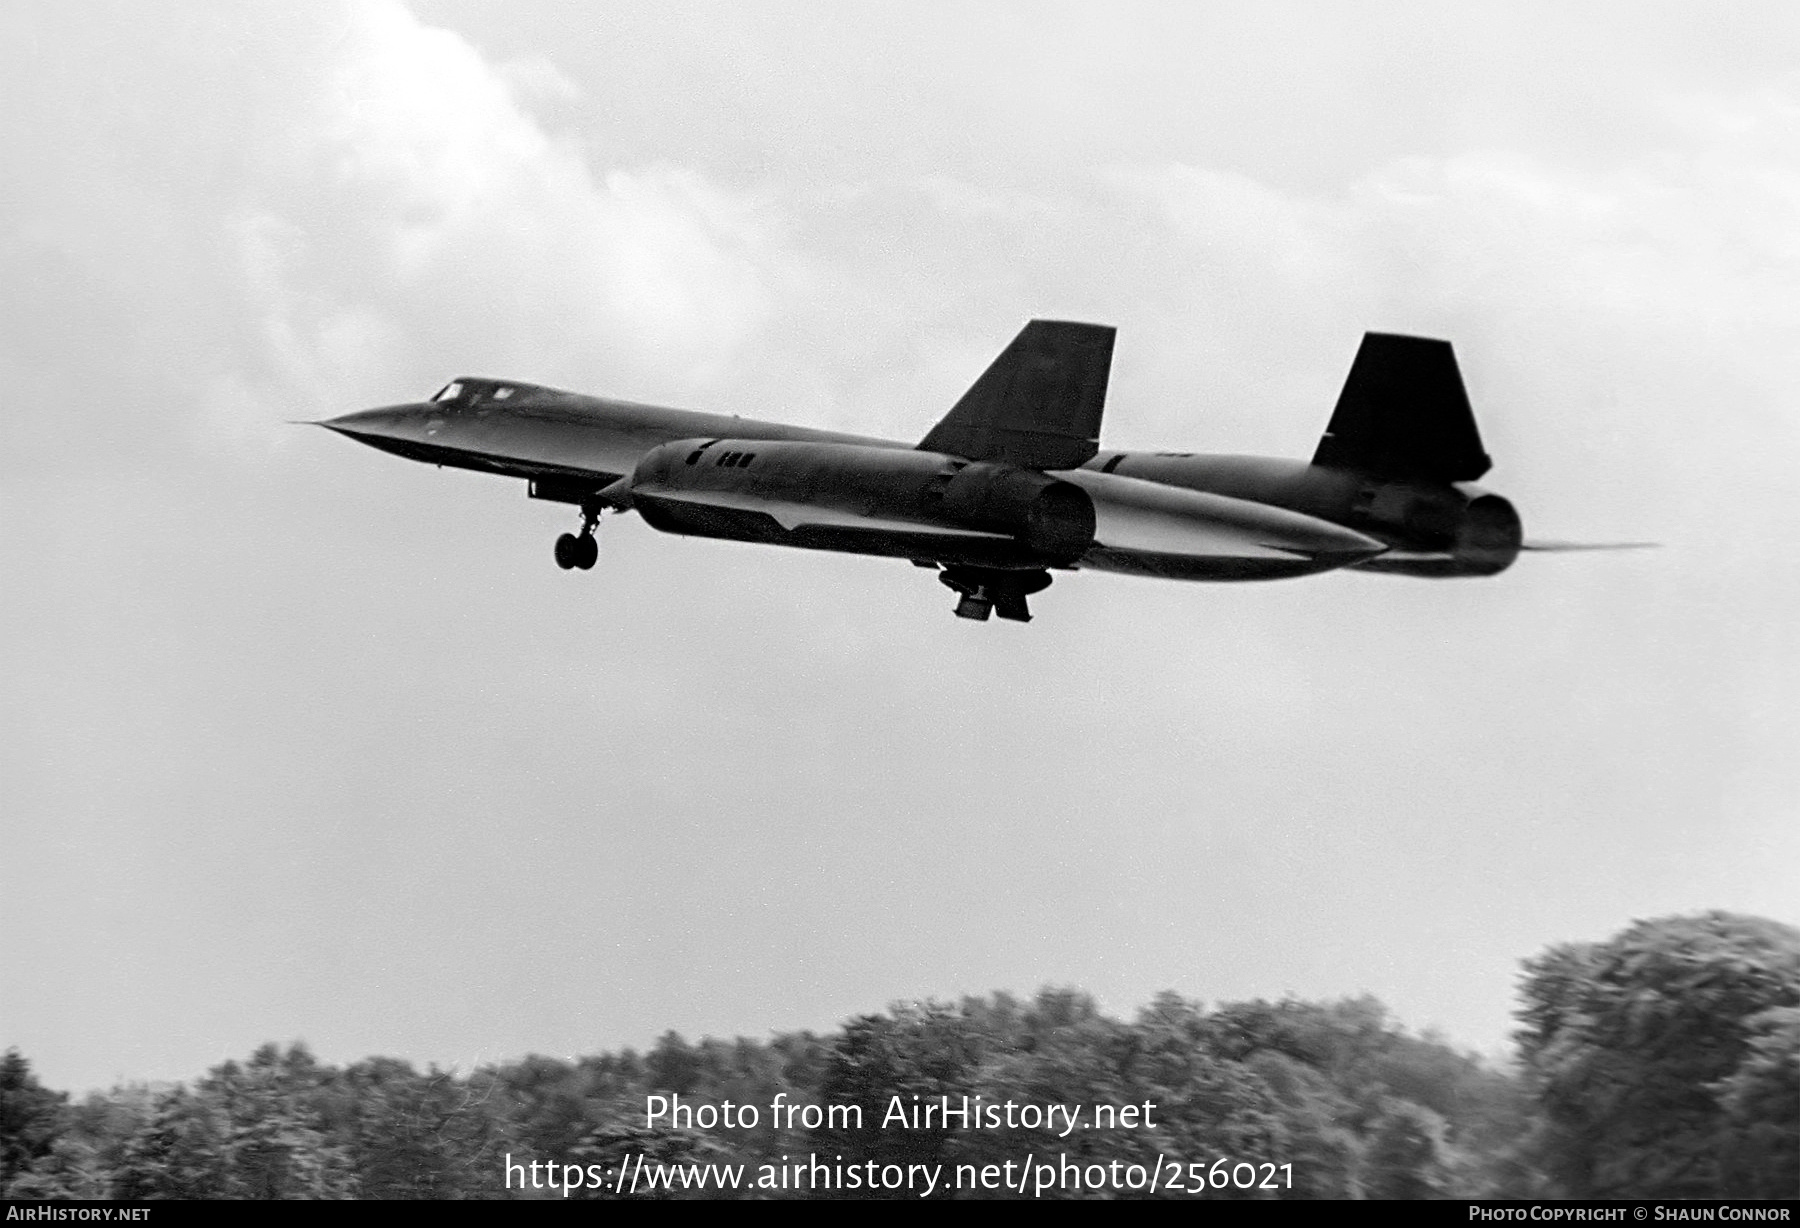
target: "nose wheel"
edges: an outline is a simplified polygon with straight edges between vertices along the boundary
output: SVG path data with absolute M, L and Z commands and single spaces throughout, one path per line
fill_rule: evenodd
M 555 540 L 554 557 L 559 568 L 587 570 L 595 566 L 598 556 L 598 545 L 594 530 L 598 520 L 600 508 L 596 506 L 584 506 L 580 534 L 564 533 Z

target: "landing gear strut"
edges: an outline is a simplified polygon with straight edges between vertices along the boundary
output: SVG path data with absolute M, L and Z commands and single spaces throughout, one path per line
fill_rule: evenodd
M 1048 588 L 1053 579 L 1046 571 L 1012 571 L 953 565 L 944 568 L 939 575 L 940 582 L 961 595 L 954 611 L 956 617 L 984 621 L 993 613 L 1006 621 L 1028 622 L 1031 618 L 1026 597 Z
M 599 504 L 585 503 L 582 507 L 582 523 L 579 535 L 566 533 L 559 536 L 555 542 L 554 554 L 557 565 L 564 570 L 573 569 L 588 570 L 595 565 L 598 555 L 598 546 L 594 531 L 602 508 Z

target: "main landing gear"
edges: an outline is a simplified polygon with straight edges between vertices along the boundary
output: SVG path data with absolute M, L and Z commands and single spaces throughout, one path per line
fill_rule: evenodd
M 1046 571 L 1014 571 L 950 565 L 939 573 L 939 581 L 962 595 L 954 611 L 956 617 L 984 621 L 995 613 L 1002 619 L 1020 622 L 1031 621 L 1027 597 L 1049 587 L 1053 579 Z
M 564 570 L 573 569 L 587 570 L 593 568 L 598 558 L 598 547 L 595 529 L 601 510 L 600 505 L 584 504 L 582 508 L 582 525 L 579 535 L 567 533 L 560 535 L 555 542 L 554 554 L 557 565 Z

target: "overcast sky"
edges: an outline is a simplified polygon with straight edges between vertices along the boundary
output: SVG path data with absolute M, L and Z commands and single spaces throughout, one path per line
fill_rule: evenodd
M 766 4 L 8 4 L 0 15 L 0 1035 L 58 1088 L 192 1077 L 267 1040 L 302 1040 L 335 1063 L 379 1053 L 453 1066 L 698 1037 L 828 1027 L 897 999 L 1076 984 L 1127 1015 L 1165 988 L 1206 1000 L 1375 993 L 1406 1023 L 1488 1051 L 1506 1042 L 1518 961 L 1554 942 L 1605 938 L 1636 918 L 1723 907 L 1800 923 L 1800 565 L 1800 74 L 1800 11 L 1790 5 Z M 285 421 L 417 398 L 464 372 L 909 439 L 920 437 L 1030 316 L 1117 324 L 1107 445 L 1309 456 L 1365 328 L 1452 339 L 1503 491 L 1536 537 L 1662 541 L 1660 551 L 1527 557 L 1497 579 L 1432 582 L 1349 574 L 1242 587 L 1061 574 L 1027 626 L 954 620 L 950 592 L 905 563 L 664 537 L 629 516 L 606 522 L 594 572 L 559 572 L 550 545 L 575 517 L 500 479 L 415 465 Z

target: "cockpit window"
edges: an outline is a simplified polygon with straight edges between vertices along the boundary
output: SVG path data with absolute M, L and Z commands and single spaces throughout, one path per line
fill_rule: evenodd
M 504 400 L 514 396 L 516 389 L 510 386 L 500 386 L 495 388 L 492 395 L 492 399 L 497 400 Z
M 448 384 L 432 398 L 432 402 L 449 402 L 457 400 L 463 393 L 463 384 L 459 381 Z

